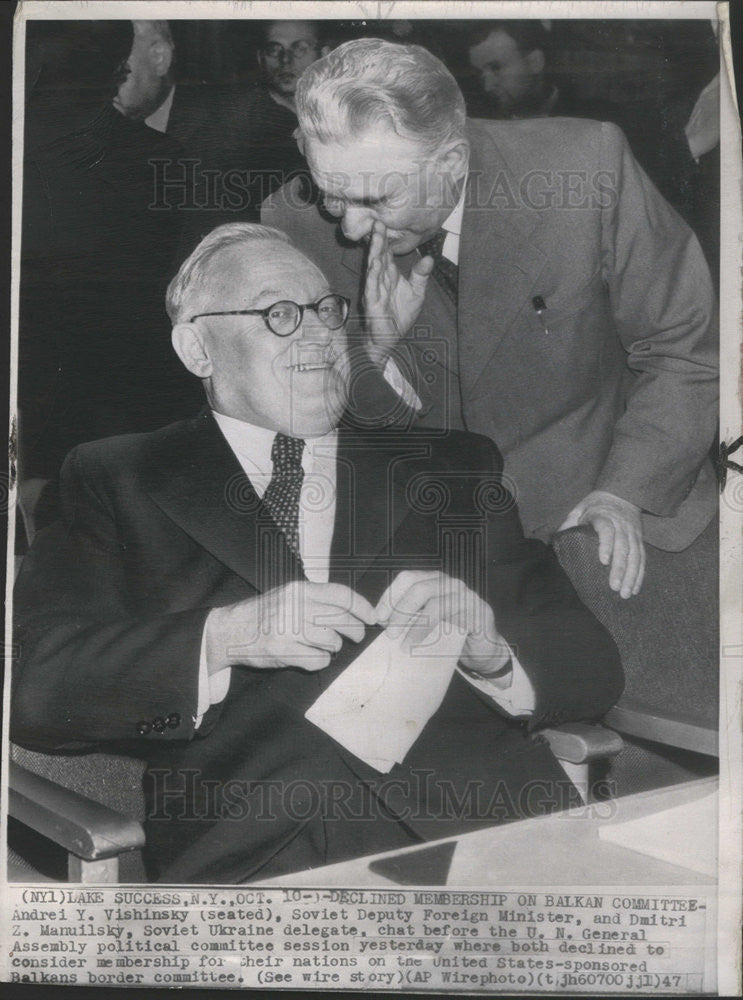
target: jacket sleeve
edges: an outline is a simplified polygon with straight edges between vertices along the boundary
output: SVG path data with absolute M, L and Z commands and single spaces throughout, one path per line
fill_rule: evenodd
M 136 617 L 131 610 L 131 593 L 124 562 L 125 544 L 118 535 L 115 512 L 101 491 L 97 493 L 77 449 L 68 458 L 62 470 L 61 489 L 62 519 L 38 535 L 23 563 L 14 594 L 17 658 L 14 666 L 10 734 L 15 741 L 41 749 L 71 749 L 109 741 L 185 740 L 194 735 L 200 645 L 208 607 L 149 617 Z M 214 708 L 206 716 L 200 734 L 215 724 Z
M 614 427 L 612 445 L 595 486 L 629 500 L 651 514 L 671 517 L 689 492 L 715 435 L 718 393 L 717 315 L 714 291 L 703 253 L 691 230 L 657 192 L 632 155 L 620 129 L 604 123 L 602 175 L 606 181 L 602 219 L 602 268 L 609 290 L 612 313 L 627 359 L 630 379 L 625 411 Z
M 540 541 L 524 537 L 514 498 L 501 479 L 502 461 L 498 452 L 488 439 L 481 438 L 483 450 L 483 467 L 491 470 L 478 488 L 477 504 L 485 516 L 486 573 L 483 582 L 471 581 L 470 585 L 481 592 L 493 609 L 497 629 L 506 640 L 532 682 L 536 699 L 535 709 L 528 723 L 530 729 L 571 721 L 594 719 L 603 715 L 620 696 L 624 681 L 618 651 L 610 635 L 580 600 L 551 548 Z

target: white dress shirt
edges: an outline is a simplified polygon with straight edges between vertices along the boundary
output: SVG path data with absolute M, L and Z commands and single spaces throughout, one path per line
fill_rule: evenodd
M 443 223 L 441 228 L 447 232 L 442 248 L 442 255 L 458 267 L 460 237 L 465 199 L 466 183 L 466 178 L 459 199 L 455 207 Z M 403 399 L 406 404 L 417 411 L 421 409 L 422 404 L 417 394 L 400 372 L 394 360 L 390 357 L 386 362 L 383 371 L 383 377 L 398 395 Z
M 144 119 L 145 124 L 149 127 L 162 133 L 166 132 L 174 97 L 175 85 L 173 85 L 164 101 L 151 115 Z
M 323 436 L 305 440 L 302 461 L 304 476 L 299 506 L 299 530 L 300 552 L 306 577 L 312 582 L 324 583 L 329 581 L 330 557 L 336 510 L 336 458 L 338 434 L 335 430 Z M 217 424 L 259 497 L 263 496 L 271 479 L 273 468 L 271 453 L 275 432 L 212 411 Z M 497 687 L 486 680 L 461 672 L 471 684 L 489 695 L 510 715 L 529 715 L 535 707 L 534 690 L 528 677 L 516 658 L 512 656 L 511 684 L 506 687 Z M 198 702 L 194 722 L 197 729 L 210 705 L 218 703 L 227 696 L 231 675 L 230 666 L 211 675 L 207 668 L 205 627 L 201 646 L 198 689 Z

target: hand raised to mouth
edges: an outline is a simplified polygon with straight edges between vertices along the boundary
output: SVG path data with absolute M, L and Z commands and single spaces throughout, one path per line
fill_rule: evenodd
M 417 319 L 424 301 L 427 284 L 434 265 L 433 257 L 426 256 L 414 264 L 407 278 L 401 274 L 389 248 L 387 228 L 378 219 L 374 223 L 369 245 L 363 303 L 366 330 L 368 335 L 367 351 L 374 362 L 383 365 L 397 343 Z

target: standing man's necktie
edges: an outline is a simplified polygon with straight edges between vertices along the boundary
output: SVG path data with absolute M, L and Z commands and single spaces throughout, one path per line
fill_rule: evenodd
M 288 546 L 301 561 L 299 541 L 299 505 L 304 473 L 302 466 L 303 440 L 277 433 L 272 446 L 271 457 L 273 465 L 273 471 L 271 479 L 262 500 L 275 522 L 285 535 Z
M 443 247 L 447 234 L 446 230 L 441 229 L 429 240 L 419 245 L 418 249 L 421 256 L 431 256 L 434 260 L 434 268 L 433 275 L 439 285 L 445 292 L 456 307 L 458 300 L 458 266 L 443 255 Z

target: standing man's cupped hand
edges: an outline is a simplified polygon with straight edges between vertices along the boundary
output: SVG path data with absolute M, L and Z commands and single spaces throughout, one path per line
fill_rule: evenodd
M 367 271 L 363 299 L 366 329 L 368 335 L 367 350 L 374 363 L 383 366 L 397 343 L 416 320 L 422 307 L 428 281 L 434 265 L 433 259 L 429 256 L 422 258 L 414 264 L 408 277 L 402 275 L 388 246 L 387 229 L 381 221 L 375 221 L 371 233 L 367 261 Z
M 560 531 L 584 524 L 592 524 L 599 538 L 599 559 L 603 565 L 610 565 L 609 584 L 612 590 L 619 592 L 621 597 L 626 599 L 639 593 L 644 579 L 646 557 L 643 536 L 640 508 L 628 501 L 608 492 L 594 491 L 589 494 L 573 509 L 560 527 Z

